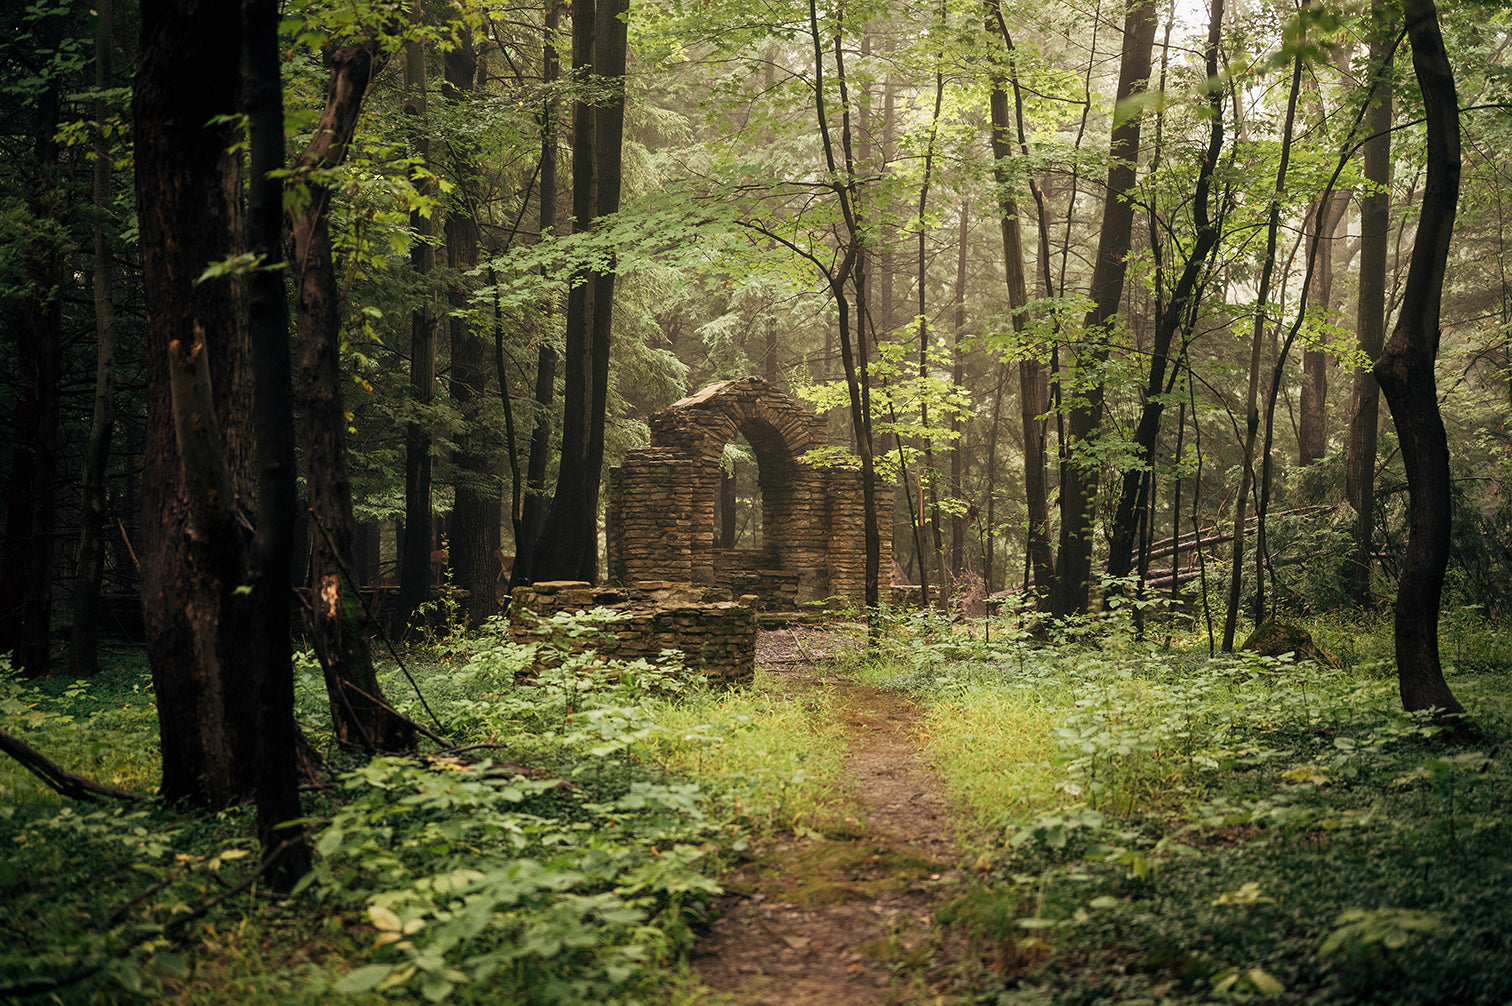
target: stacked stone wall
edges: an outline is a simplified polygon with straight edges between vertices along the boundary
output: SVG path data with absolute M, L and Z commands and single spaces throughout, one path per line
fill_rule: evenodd
M 618 583 L 633 583 L 647 578 L 691 582 L 695 552 L 700 546 L 703 514 L 696 501 L 700 471 L 679 451 L 653 448 L 632 451 L 623 464 L 610 470 L 606 510 L 609 580 Z
M 724 585 L 738 594 L 754 593 L 765 608 L 784 609 L 837 597 L 854 605 L 865 602 L 864 510 L 860 472 L 856 469 L 819 467 L 801 460 L 806 451 L 827 446 L 826 422 L 757 377 L 717 383 L 651 417 L 652 447 L 630 452 L 621 466 L 611 470 L 608 497 L 608 576 L 617 583 L 630 584 L 649 578 Z M 738 435 L 749 441 L 758 461 L 764 547 L 758 552 L 715 548 L 714 519 L 722 449 Z M 891 535 L 883 534 L 881 569 L 891 568 Z
M 538 641 L 541 622 L 561 612 L 584 612 L 600 606 L 629 616 L 606 627 L 613 637 L 591 644 L 604 657 L 628 661 L 642 659 L 657 663 L 664 649 L 682 650 L 686 670 L 718 688 L 746 684 L 753 680 L 757 627 L 753 597 L 736 603 L 727 590 L 663 582 L 648 583 L 633 589 L 604 588 L 577 581 L 548 581 L 514 589 L 510 609 L 510 640 L 522 644 Z

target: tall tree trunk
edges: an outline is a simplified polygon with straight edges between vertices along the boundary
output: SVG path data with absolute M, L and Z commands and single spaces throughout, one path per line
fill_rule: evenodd
M 1020 415 L 1024 443 L 1023 456 L 1027 519 L 1026 542 L 1027 574 L 1040 605 L 1046 602 L 1054 582 L 1054 565 L 1049 530 L 1046 415 L 1049 410 L 1049 384 L 1044 364 L 1031 353 L 1025 353 L 1019 361 Z M 1023 125 L 1021 92 L 1012 58 L 1013 46 L 998 0 L 990 0 L 987 30 L 999 29 L 1009 56 L 1007 75 L 1014 84 L 1015 116 L 1010 125 L 1007 96 L 1002 75 L 995 76 L 990 96 L 991 144 L 994 161 L 994 177 L 999 189 L 999 210 L 1012 328 L 1021 337 L 1026 327 L 1027 294 L 1020 209 L 1011 189 L 1007 160 L 1012 156 L 1010 129 L 1016 129 L 1022 155 L 1028 156 L 1027 142 Z M 1038 213 L 1041 270 L 1048 270 L 1049 244 L 1044 224 L 1043 197 L 1031 174 L 1029 182 Z M 994 444 L 997 419 L 994 415 Z
M 1235 503 L 1232 560 L 1222 648 L 1226 652 L 1233 651 L 1243 573 L 1244 537 L 1249 497 L 1254 480 L 1257 434 L 1260 423 L 1258 404 L 1260 371 L 1271 283 L 1274 270 L 1280 218 L 1280 201 L 1286 185 L 1296 108 L 1300 87 L 1304 58 L 1300 50 L 1295 58 L 1275 184 L 1270 201 L 1266 251 L 1259 284 L 1252 337 L 1241 484 Z M 1263 578 L 1257 576 L 1256 595 L 1263 599 Z M 1257 610 L 1264 604 L 1257 601 Z
M 498 610 L 495 588 L 497 563 L 488 542 L 488 526 L 496 521 L 497 483 L 480 418 L 487 389 L 490 362 L 487 344 L 474 329 L 468 313 L 469 295 L 465 274 L 478 264 L 479 222 L 474 218 L 474 204 L 467 191 L 477 174 L 472 152 L 463 140 L 452 143 L 456 163 L 453 168 L 462 198 L 448 214 L 444 228 L 448 263 L 453 279 L 449 292 L 452 357 L 449 394 L 464 424 L 455 459 L 457 478 L 454 485 L 453 530 L 448 543 L 449 560 L 455 583 L 468 592 L 463 609 L 470 625 L 477 627 Z M 445 58 L 445 77 L 457 102 L 468 102 L 473 96 L 478 70 L 478 60 L 470 31 L 462 27 Z
M 251 595 L 239 590 L 247 581 L 247 541 L 236 503 L 254 498 L 249 455 L 246 304 L 240 281 L 227 275 L 196 282 L 210 264 L 224 262 L 240 250 L 240 85 L 238 59 L 242 29 L 237 5 L 148 0 L 141 5 L 142 30 L 133 101 L 133 134 L 146 322 L 147 424 L 143 479 L 142 598 L 160 727 L 163 797 L 170 802 L 190 800 L 212 807 L 224 807 L 254 795 L 259 778 L 256 675 L 246 635 L 255 615 Z
M 996 591 L 995 540 L 995 509 L 998 466 L 995 461 L 1002 422 L 1003 395 L 1008 382 L 1008 364 L 1000 363 L 993 398 L 993 411 L 985 450 L 986 486 L 986 499 L 983 540 L 985 589 L 990 594 Z M 1026 580 L 1029 574 L 1026 562 Z M 1025 454 L 1030 450 L 1026 444 Z
M 928 379 L 930 334 L 927 310 L 927 202 L 932 183 L 935 151 L 945 86 L 943 70 L 936 69 L 933 110 L 925 152 L 916 219 L 917 238 L 916 265 L 917 374 L 921 384 Z M 940 610 L 949 610 L 949 583 L 945 575 L 937 489 L 935 482 L 937 474 L 931 437 L 925 432 L 919 444 L 924 460 L 921 479 L 927 479 L 929 504 L 926 508 L 922 480 L 914 533 L 919 562 L 920 606 L 929 607 L 929 579 L 932 568 L 940 573 L 937 590 Z M 930 427 L 928 398 L 920 394 L 920 426 L 926 430 Z M 925 529 L 926 511 L 930 526 Z
M 513 514 L 516 554 L 510 581 L 511 587 L 533 581 L 533 559 L 547 513 L 546 477 L 550 448 L 557 352 L 549 332 L 542 333 L 537 350 L 536 377 L 533 392 L 533 421 L 523 494 L 516 476 Z M 539 177 L 539 229 L 541 234 L 555 233 L 557 219 L 557 128 L 558 104 L 551 90 L 560 77 L 560 63 L 557 50 L 559 38 L 560 8 L 556 0 L 547 0 L 544 25 L 543 60 L 543 80 L 547 95 L 540 114 L 541 146 Z M 546 310 L 549 318 L 555 314 L 554 305 Z
M 1086 453 L 1102 424 L 1104 393 L 1101 372 L 1109 357 L 1113 335 L 1111 328 L 1121 302 L 1132 233 L 1134 205 L 1128 197 L 1135 184 L 1142 114 L 1131 100 L 1144 92 L 1150 72 L 1156 22 L 1153 0 L 1133 0 L 1126 15 L 1105 198 L 1097 255 L 1089 291 L 1093 306 L 1083 323 L 1091 344 L 1079 351 L 1076 370 L 1092 372 L 1086 391 L 1070 404 L 1068 436 L 1073 455 L 1064 470 L 1060 499 L 1061 521 L 1054 612 L 1061 616 L 1087 611 L 1092 573 L 1092 538 L 1099 467 Z
M 93 411 L 83 464 L 81 519 L 73 616 L 68 657 L 70 675 L 90 676 L 98 672 L 97 640 L 100 616 L 100 594 L 105 555 L 102 537 L 107 503 L 105 482 L 115 418 L 115 351 L 116 337 L 113 256 L 104 225 L 111 199 L 112 159 L 109 142 L 102 133 L 109 108 L 103 97 L 95 100 L 97 131 L 94 147 L 93 198 L 97 218 L 93 230 L 93 287 L 96 327 L 96 374 Z M 97 23 L 95 33 L 95 90 L 102 93 L 112 84 L 113 0 L 96 0 Z
M 1369 48 L 1371 102 L 1366 118 L 1368 137 L 1362 149 L 1366 193 L 1361 200 L 1361 229 L 1356 332 L 1362 352 L 1375 361 L 1385 344 L 1386 280 L 1390 230 L 1391 178 L 1390 143 L 1393 115 L 1390 82 L 1394 43 L 1380 30 L 1372 36 Z M 1346 567 L 1346 578 L 1355 601 L 1363 605 L 1371 604 L 1371 577 L 1375 511 L 1374 488 L 1379 420 L 1379 387 L 1372 371 L 1362 368 L 1354 372 L 1351 399 L 1346 492 L 1355 513 L 1352 556 Z M 1371 5 L 1381 24 L 1385 22 L 1380 2 Z
M 433 446 L 427 422 L 410 421 L 405 430 L 406 460 L 404 537 L 400 558 L 399 614 L 406 623 L 430 595 L 433 509 L 432 504 Z M 423 408 L 434 402 L 436 379 L 436 316 L 429 301 L 431 296 L 427 289 L 421 295 L 426 301 L 411 311 L 410 392 L 416 406 Z M 429 168 L 428 82 L 425 48 L 421 40 L 412 38 L 405 43 L 405 115 L 414 121 L 411 147 L 415 155 Z M 423 290 L 435 265 L 435 250 L 431 242 L 435 227 L 432 217 L 417 210 L 411 213 L 410 225 L 417 238 L 411 252 L 411 267 Z M 418 27 L 424 22 L 421 0 L 414 0 L 410 10 L 411 24 Z M 433 183 L 426 181 L 418 185 L 425 194 L 432 194 Z
M 615 274 L 613 263 L 579 277 L 569 296 L 567 309 L 561 458 L 554 498 L 532 561 L 534 578 L 596 581 L 598 566 L 597 517 L 604 447 Z M 617 212 L 620 195 L 627 33 L 623 14 L 628 11 L 628 0 L 579 0 L 572 7 L 574 66 L 586 87 L 603 92 L 594 104 L 583 94 L 575 101 L 573 175 L 574 231 L 590 230 L 598 218 Z
M 291 559 L 297 481 L 290 379 L 291 372 L 282 253 L 283 223 L 283 184 L 276 172 L 283 167 L 285 146 L 277 0 L 243 0 L 243 70 L 249 141 L 248 249 L 260 260 L 249 281 L 250 362 L 253 378 L 253 423 L 257 471 L 256 531 L 252 542 L 249 578 L 254 618 L 251 644 L 257 700 L 258 740 L 261 748 L 257 786 L 258 830 L 264 858 L 278 857 L 270 877 L 275 889 L 288 891 L 309 868 L 310 854 L 302 839 L 298 765 L 290 618 L 292 606 Z
M 1444 679 L 1438 651 L 1438 617 L 1451 537 L 1450 467 L 1447 439 L 1438 404 L 1435 364 L 1440 338 L 1441 294 L 1459 196 L 1461 165 L 1457 95 L 1433 0 L 1404 0 L 1403 11 L 1426 115 L 1427 171 L 1420 216 L 1397 324 L 1373 370 L 1386 397 L 1398 434 L 1409 487 L 1409 532 L 1395 610 L 1395 646 L 1401 697 L 1408 711 L 1434 709 L 1449 713 L 1464 712 Z
M 950 521 L 949 571 L 953 579 L 959 579 L 963 570 L 966 515 L 962 512 L 963 482 L 966 454 L 964 437 L 966 432 L 960 410 L 952 409 L 950 416 L 951 439 L 949 484 L 950 492 L 957 504 L 951 508 Z M 965 356 L 963 346 L 966 335 L 967 242 L 969 233 L 970 207 L 968 200 L 961 203 L 957 251 L 957 267 L 954 300 L 951 370 L 952 386 L 959 388 L 965 387 Z
M 856 356 L 860 368 L 847 367 L 847 379 L 852 389 L 852 415 L 860 448 L 863 497 L 864 583 L 869 643 L 876 643 L 882 626 L 877 612 L 880 599 L 880 567 L 881 535 L 874 449 L 867 341 L 869 306 L 866 227 L 861 216 L 861 190 L 852 149 L 852 134 L 842 19 L 837 21 L 832 43 L 841 116 L 840 140 L 844 161 L 842 207 L 849 244 L 855 255 L 852 276 L 856 314 Z M 810 11 L 817 54 L 818 41 L 816 9 L 811 0 Z M 842 355 L 846 355 L 846 330 L 842 314 L 840 329 Z M 827 134 L 825 138 L 826 154 L 833 163 L 833 149 Z M 816 79 L 816 94 L 823 105 L 822 83 Z
M 343 396 L 340 354 L 341 316 L 329 223 L 332 191 L 323 179 L 341 164 L 355 131 L 365 93 L 376 70 L 376 37 L 334 53 L 325 109 L 310 142 L 291 171 L 291 178 L 306 190 L 291 221 L 297 291 L 297 399 L 302 418 L 306 487 L 311 525 L 311 564 L 309 587 L 311 635 L 324 672 L 336 736 L 341 744 L 371 750 L 398 751 L 414 746 L 413 728 L 386 709 L 373 667 L 366 614 L 356 582 L 355 523 L 346 441 L 347 420 Z
M 1303 354 L 1303 381 L 1299 405 L 1298 454 L 1301 466 L 1313 464 L 1325 457 L 1327 444 L 1326 411 L 1330 354 L 1321 349 L 1307 348 Z M 1350 199 L 1349 193 L 1341 192 L 1315 207 L 1311 217 L 1318 236 L 1316 242 L 1317 250 L 1308 297 L 1325 321 L 1330 320 L 1333 306 L 1334 249 L 1337 243 L 1339 228 Z
M 873 271 L 874 300 L 878 305 L 879 328 L 883 334 L 890 335 L 896 327 L 897 301 L 896 290 L 897 254 L 895 249 L 897 230 L 889 196 L 887 205 L 881 207 L 882 222 L 879 231 L 878 247 L 874 252 L 876 266 Z M 883 134 L 880 158 L 880 174 L 885 176 L 896 157 L 897 107 L 898 84 L 891 76 L 883 81 Z
M 1223 93 L 1217 82 L 1219 50 L 1224 9 L 1223 0 L 1212 0 L 1205 60 L 1209 84 L 1209 141 L 1199 166 L 1192 203 L 1196 238 L 1189 249 L 1176 285 L 1157 319 L 1149 356 L 1150 362 L 1141 415 L 1133 436 L 1135 464 L 1124 472 L 1113 518 L 1107 574 L 1114 579 L 1127 576 L 1133 569 L 1135 539 L 1142 501 L 1151 497 L 1149 477 L 1157 444 L 1165 399 L 1175 375 L 1167 377 L 1173 339 L 1189 318 L 1194 318 L 1200 298 L 1200 281 L 1218 248 L 1222 220 L 1214 220 L 1210 201 L 1212 180 L 1224 143 Z

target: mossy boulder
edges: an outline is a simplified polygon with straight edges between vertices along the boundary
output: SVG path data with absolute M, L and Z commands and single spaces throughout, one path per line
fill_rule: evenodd
M 1330 667 L 1338 666 L 1337 658 L 1317 645 L 1307 630 L 1297 625 L 1282 622 L 1274 618 L 1266 618 L 1242 645 L 1241 649 L 1264 656 L 1278 657 L 1291 652 L 1297 661 L 1311 660 Z

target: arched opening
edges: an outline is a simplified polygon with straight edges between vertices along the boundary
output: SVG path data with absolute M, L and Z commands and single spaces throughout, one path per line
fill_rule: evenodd
M 756 551 L 763 547 L 763 505 L 757 456 L 745 437 L 738 435 L 724 446 L 720 462 L 719 484 L 714 506 L 714 542 L 718 549 Z

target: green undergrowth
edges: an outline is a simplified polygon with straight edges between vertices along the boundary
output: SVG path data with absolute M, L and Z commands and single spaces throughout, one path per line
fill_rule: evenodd
M 1340 660 L 1336 669 L 1248 655 L 1210 659 L 1206 651 L 1137 641 L 1127 620 L 1108 616 L 1096 631 L 1042 645 L 1046 632 L 1006 618 L 991 634 L 921 616 L 899 626 L 873 660 L 855 669 L 873 683 L 906 690 L 928 703 L 929 752 L 964 809 L 998 840 L 978 861 L 983 873 L 941 918 L 974 949 L 957 977 L 973 1001 L 1007 1003 L 1276 1001 L 1505 1003 L 1512 999 L 1512 923 L 1503 898 L 1512 877 L 1512 785 L 1505 752 L 1512 712 L 1512 650 L 1504 628 L 1467 613 L 1447 617 L 1443 631 L 1447 678 L 1481 732 L 1469 746 L 1449 746 L 1433 722 L 1401 712 L 1387 626 L 1320 622 L 1313 633 Z
M 722 694 L 686 687 L 673 653 L 654 663 L 600 661 L 590 651 L 609 614 L 553 621 L 537 644 L 511 645 L 500 628 L 413 651 L 381 675 L 388 698 L 459 747 L 416 757 L 371 759 L 331 750 L 320 670 L 306 660 L 298 672 L 299 719 L 327 761 L 326 784 L 305 794 L 317 865 L 297 893 L 277 896 L 248 881 L 257 858 L 250 807 L 197 818 L 157 804 L 69 804 L 7 760 L 0 775 L 0 999 L 73 1003 L 662 1002 L 692 994 L 685 955 L 729 862 L 774 833 L 797 835 L 805 860 L 753 862 L 761 883 L 815 905 L 874 896 L 934 866 L 859 839 L 842 777 L 844 699 L 823 687 L 791 691 L 776 674 Z M 1503 901 L 1512 879 L 1506 739 L 1512 716 L 1512 635 L 1466 610 L 1445 616 L 1446 675 L 1482 732 L 1473 745 L 1448 747 L 1433 724 L 1400 713 L 1385 626 L 1337 621 L 1309 625 L 1338 668 L 1251 657 L 1209 659 L 1204 640 L 1155 611 L 1144 642 L 1118 609 L 1059 627 L 1008 616 L 970 627 L 925 616 L 891 620 L 878 648 L 834 668 L 870 684 L 905 691 L 924 706 L 927 751 L 986 846 L 976 857 L 977 874 L 941 916 L 966 954 L 956 962 L 954 1001 L 1017 1003 L 1274 1001 L 1504 1003 L 1512 999 L 1512 928 Z M 156 716 L 144 661 L 125 659 L 88 684 L 0 677 L 0 709 L 9 728 L 69 770 L 124 788 L 148 793 L 157 781 Z
M 459 747 L 416 757 L 363 758 L 330 749 L 326 701 L 318 666 L 301 659 L 297 679 L 298 713 L 308 738 L 327 755 L 327 785 L 306 795 L 316 866 L 291 896 L 239 889 L 258 861 L 250 807 L 196 820 L 161 805 L 70 805 L 8 762 L 0 767 L 0 892 L 10 910 L 0 925 L 0 996 L 59 1002 L 308 1003 L 404 1001 L 575 1003 L 660 1003 L 680 980 L 678 973 L 727 856 L 771 832 L 828 828 L 847 809 L 836 777 L 843 748 L 826 694 L 790 695 L 763 675 L 750 687 L 717 694 L 685 686 L 676 653 L 654 663 L 604 661 L 592 649 L 612 612 L 548 623 L 539 643 L 514 646 L 496 621 L 481 634 L 410 652 L 380 677 L 391 702 Z M 145 666 L 135 660 L 86 685 L 0 679 L 0 700 L 12 729 L 73 771 L 145 794 L 156 784 L 156 716 Z

